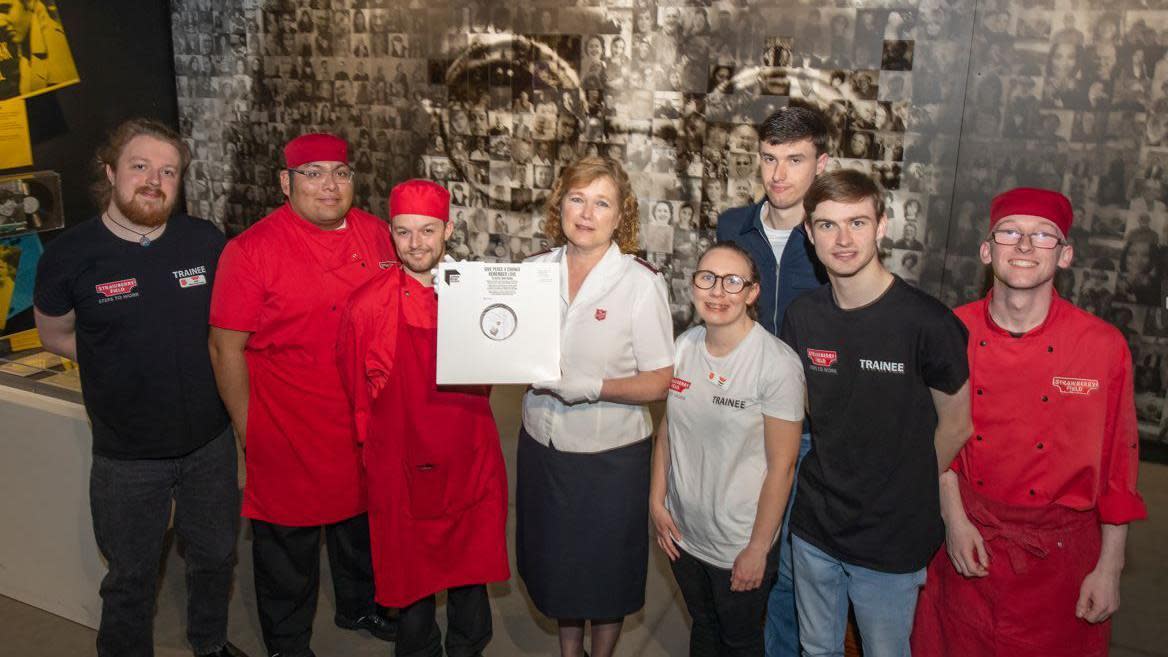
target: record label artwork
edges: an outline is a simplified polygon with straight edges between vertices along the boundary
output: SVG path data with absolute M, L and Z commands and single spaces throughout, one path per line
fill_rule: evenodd
M 508 306 L 504 304 L 492 304 L 483 311 L 480 317 L 480 327 L 484 335 L 493 340 L 500 341 L 510 338 L 515 332 L 518 322 L 515 312 Z

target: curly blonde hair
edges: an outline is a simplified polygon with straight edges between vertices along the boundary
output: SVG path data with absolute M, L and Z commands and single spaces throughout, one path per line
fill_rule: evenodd
M 639 205 L 628 176 L 620 162 L 605 156 L 585 156 L 566 166 L 555 182 L 548 197 L 542 228 L 550 243 L 560 247 L 568 241 L 563 232 L 561 210 L 563 201 L 569 190 L 583 187 L 602 177 L 608 177 L 617 188 L 619 196 L 620 217 L 613 238 L 622 253 L 630 254 L 639 251 Z

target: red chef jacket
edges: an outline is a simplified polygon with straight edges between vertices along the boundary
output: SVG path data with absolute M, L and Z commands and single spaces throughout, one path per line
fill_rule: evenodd
M 1055 295 L 1045 322 L 1018 338 L 997 326 L 989 314 L 989 297 L 955 310 L 969 330 L 968 352 L 974 433 L 952 464 L 959 478 L 966 513 L 982 535 L 992 558 L 989 576 L 966 579 L 957 573 L 944 549 L 939 550 L 930 565 L 917 609 L 912 645 L 914 654 L 950 657 L 1081 657 L 1106 654 L 1111 621 L 1092 625 L 1074 616 L 1082 579 L 1094 569 L 1100 553 L 1100 523 L 1121 524 L 1146 517 L 1145 504 L 1136 490 L 1138 443 L 1131 359 L 1126 343 L 1115 328 Z
M 505 468 L 487 386 L 442 387 L 436 386 L 437 300 L 433 289 L 422 285 L 395 265 L 353 293 L 336 343 L 338 362 L 364 447 L 376 599 L 382 606 L 403 607 L 433 593 L 453 587 L 507 580 L 510 576 L 506 546 L 507 485 Z
M 333 523 L 366 511 L 359 451 L 335 360 L 336 337 L 342 309 L 350 292 L 380 271 L 379 264 L 395 259 L 387 224 L 373 215 L 354 208 L 348 212 L 344 229 L 324 231 L 300 217 L 285 204 L 229 242 L 220 259 L 212 297 L 210 325 L 225 329 L 250 332 L 246 347 L 250 391 L 247 424 L 246 482 L 243 503 L 243 516 L 286 526 L 310 526 Z
M 951 466 L 981 495 L 1004 503 L 1027 507 L 1042 507 L 1053 504 L 1081 511 L 1097 509 L 1100 523 L 1121 524 L 1146 517 L 1145 504 L 1136 490 L 1138 463 L 1138 437 L 1131 357 L 1126 342 L 1113 326 L 1070 304 L 1055 293 L 1047 319 L 1018 339 L 996 325 L 989 315 L 988 297 L 955 310 L 970 331 L 968 352 L 974 433 Z

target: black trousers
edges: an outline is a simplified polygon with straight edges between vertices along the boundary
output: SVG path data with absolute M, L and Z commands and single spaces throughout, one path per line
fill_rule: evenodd
M 253 554 L 257 604 L 264 641 L 269 653 L 278 653 L 283 657 L 311 656 L 310 641 L 317 604 L 320 575 L 320 545 L 321 527 L 287 527 L 253 519 Z M 365 513 L 346 520 L 323 526 L 335 594 L 338 620 L 354 621 L 376 611 L 374 595 L 368 519 Z
M 492 619 L 486 585 L 472 585 L 448 589 L 446 652 L 447 657 L 479 657 L 492 637 Z M 440 630 L 435 618 L 436 610 L 435 595 L 430 595 L 401 610 L 395 657 L 442 657 L 443 651 Z
M 768 597 L 777 577 L 777 545 L 768 556 L 767 567 L 761 586 L 751 591 L 730 591 L 731 570 L 720 568 L 704 562 L 681 550 L 679 559 L 670 564 L 692 620 L 690 647 L 690 657 L 761 657 L 764 653 L 764 623 Z
M 235 556 L 240 500 L 236 467 L 236 446 L 230 428 L 206 445 L 183 457 L 166 459 L 122 460 L 94 455 L 90 480 L 90 498 L 95 540 L 109 568 L 101 583 L 102 613 L 96 644 L 99 657 L 153 657 L 153 624 L 163 545 L 174 500 L 174 529 L 184 549 L 187 590 L 187 638 L 196 653 L 211 653 L 225 644 L 229 601 Z

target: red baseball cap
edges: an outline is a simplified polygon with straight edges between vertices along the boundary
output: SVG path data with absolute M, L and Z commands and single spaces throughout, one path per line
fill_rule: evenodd
M 310 133 L 295 138 L 287 143 L 284 149 L 285 166 L 289 168 L 295 168 L 311 162 L 348 162 L 347 149 L 347 142 L 343 139 L 334 135 L 325 133 Z
M 1040 217 L 1050 220 L 1059 228 L 1065 238 L 1068 234 L 1073 220 L 1073 212 L 1071 204 L 1067 197 L 1056 191 L 1039 188 L 1016 188 L 1000 194 L 991 201 L 990 216 L 990 226 L 991 230 L 1002 218 L 1013 215 L 1028 215 Z
M 414 214 L 437 218 L 443 221 L 449 221 L 450 194 L 444 187 L 432 181 L 421 179 L 412 179 L 397 185 L 391 190 L 389 198 L 389 215 L 391 219 L 397 215 Z

